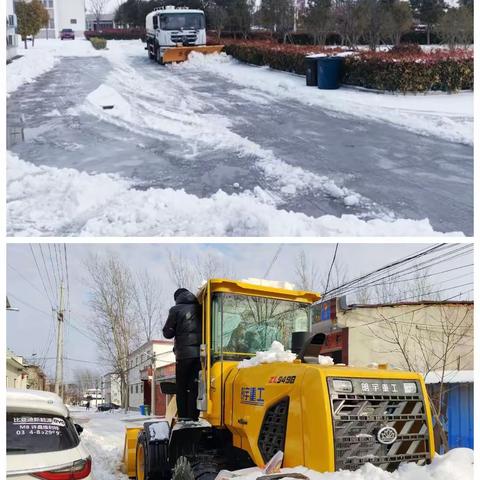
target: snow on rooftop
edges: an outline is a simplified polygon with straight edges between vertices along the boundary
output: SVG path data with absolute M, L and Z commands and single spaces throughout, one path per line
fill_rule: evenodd
M 255 285 L 276 288 L 290 290 L 295 290 L 295 284 L 285 281 L 277 281 L 264 279 L 252 278 L 248 278 L 240 281 Z
M 474 370 L 445 370 L 443 383 L 474 383 Z M 425 383 L 430 384 L 441 383 L 442 373 L 441 371 L 434 371 L 428 373 L 425 377 Z

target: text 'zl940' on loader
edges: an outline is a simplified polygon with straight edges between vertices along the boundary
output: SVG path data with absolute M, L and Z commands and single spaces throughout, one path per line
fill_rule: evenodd
M 146 49 L 150 59 L 154 59 L 161 64 L 186 61 L 191 52 L 197 52 L 205 54 L 218 53 L 223 50 L 224 45 L 207 45 L 205 16 L 204 11 L 171 6 L 157 8 L 146 16 Z
M 202 369 L 199 373 L 199 391 L 197 405 L 201 413 L 201 421 L 189 424 L 176 423 L 168 413 L 165 420 L 154 419 L 134 428 L 127 428 L 124 455 L 124 467 L 129 476 L 142 480 L 163 479 L 212 480 L 221 469 L 235 470 L 252 466 L 262 467 L 279 451 L 284 452 L 283 467 L 305 466 L 320 472 L 331 472 L 342 469 L 353 470 L 368 462 L 387 470 L 394 470 L 403 462 L 429 463 L 434 455 L 432 421 L 428 398 L 422 376 L 417 373 L 375 368 L 357 368 L 341 365 L 324 365 L 319 363 L 318 356 L 325 334 L 310 335 L 312 318 L 319 314 L 318 293 L 289 290 L 227 280 L 209 280 L 197 295 L 203 310 L 201 358 Z M 296 352 L 297 358 L 292 362 L 265 363 L 239 369 L 239 361 L 255 356 L 255 352 L 268 350 L 275 340 Z M 173 394 L 175 386 L 173 382 L 160 384 L 163 392 Z

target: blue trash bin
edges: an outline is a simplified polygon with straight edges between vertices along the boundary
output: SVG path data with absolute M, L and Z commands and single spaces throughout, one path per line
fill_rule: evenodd
M 143 416 L 145 416 L 145 405 L 140 405 L 139 408 L 140 414 Z
M 318 88 L 323 89 L 337 89 L 339 88 L 342 75 L 344 59 L 343 57 L 335 57 L 324 57 L 318 58 L 317 65 Z

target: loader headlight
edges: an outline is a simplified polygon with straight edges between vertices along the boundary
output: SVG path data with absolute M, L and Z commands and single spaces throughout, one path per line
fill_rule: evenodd
M 347 380 L 342 380 L 334 379 L 333 382 L 333 387 L 336 392 L 349 393 L 353 392 L 353 385 L 351 381 Z
M 417 393 L 417 384 L 413 382 L 403 383 L 404 391 L 404 393 L 409 394 Z

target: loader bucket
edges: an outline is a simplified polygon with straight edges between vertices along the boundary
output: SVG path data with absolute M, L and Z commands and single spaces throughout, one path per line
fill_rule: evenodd
M 169 48 L 163 52 L 163 63 L 182 62 L 187 60 L 190 53 L 193 52 L 197 52 L 205 54 L 219 53 L 223 50 L 224 46 L 222 45 L 207 45 L 207 46 L 175 47 Z
M 136 447 L 138 434 L 142 431 L 143 427 L 126 427 L 125 433 L 124 446 L 123 459 L 121 471 L 125 474 L 131 478 L 136 476 Z

